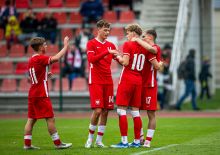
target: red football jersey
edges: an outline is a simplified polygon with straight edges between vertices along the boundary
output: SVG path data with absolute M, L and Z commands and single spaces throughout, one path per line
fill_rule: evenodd
M 150 62 L 151 61 L 147 61 L 144 67 L 143 74 L 142 73 L 143 81 L 143 87 L 153 87 L 157 86 L 157 79 L 156 81 L 157 75 L 157 71 Z M 156 44 L 154 46 L 153 44 L 153 48 L 155 46 L 157 49 L 157 53 L 154 58 L 156 58 L 158 62 L 161 60 L 161 51 L 160 47 Z
M 104 42 L 100 42 L 97 38 L 94 38 L 87 43 L 87 51 L 89 70 L 89 84 L 95 83 L 98 84 L 113 84 L 111 72 L 110 68 L 113 57 L 113 55 L 108 52 L 108 49 L 112 49 L 112 50 L 116 49 L 115 45 L 112 43 L 106 40 Z
M 149 60 L 156 56 L 153 55 L 148 51 L 142 47 L 142 46 L 135 42 L 131 42 L 125 42 L 123 46 L 123 55 L 129 55 L 129 63 L 127 66 L 123 67 L 123 70 L 122 70 L 119 83 L 124 81 L 125 82 L 137 85 L 141 85 L 142 83 L 142 71 L 144 67 L 145 61 L 148 60 Z
M 28 66 L 29 74 L 31 81 L 31 87 L 29 91 L 29 98 L 36 97 L 47 97 L 49 96 L 48 89 L 48 69 L 50 62 L 50 57 L 48 56 L 36 54 L 37 55 L 33 55 L 29 60 Z

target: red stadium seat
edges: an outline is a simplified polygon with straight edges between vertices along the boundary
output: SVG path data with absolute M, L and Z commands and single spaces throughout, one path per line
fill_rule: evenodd
M 21 44 L 15 44 L 13 45 L 12 45 L 10 50 L 9 57 L 23 57 L 25 54 L 24 50 L 25 52 L 25 50 L 23 45 Z
M 30 82 L 32 82 L 27 78 L 23 79 L 21 79 L 19 83 L 18 91 L 21 92 L 28 92 L 30 88 L 31 84 Z
M 65 7 L 74 8 L 79 8 L 80 6 L 80 4 L 81 0 L 66 0 L 65 5 Z
M 70 19 L 69 23 L 72 24 L 81 24 L 82 22 L 82 16 L 77 12 L 72 12 L 70 15 Z
M 39 21 L 45 17 L 45 12 L 38 12 L 37 14 L 36 12 L 36 17 L 38 21 Z
M 28 47 L 27 55 L 25 55 L 29 57 L 32 56 L 34 53 L 34 51 L 32 47 L 30 46 L 28 46 Z
M 63 78 L 62 81 L 62 90 L 65 91 L 69 91 L 69 80 L 67 78 Z M 60 89 L 60 79 L 56 79 L 54 87 L 54 91 L 59 91 Z
M 67 36 L 71 39 L 69 40 L 72 40 L 74 35 L 73 36 L 73 32 L 72 29 L 67 29 L 69 28 L 65 29 L 61 29 L 61 39 L 63 40 L 65 36 Z
M 72 91 L 86 91 L 87 89 L 87 82 L 85 78 L 77 78 L 73 80 L 72 87 Z
M 13 69 L 14 71 L 13 67 L 13 63 L 11 62 L 0 62 L 1 69 L 0 70 L 0 74 L 3 75 L 13 74 Z
M 130 11 L 124 11 L 122 12 L 121 12 L 119 20 L 120 23 L 130 23 L 134 22 L 135 17 L 134 12 Z
M 2 29 L 0 29 L 0 40 L 3 40 L 4 38 L 4 30 Z
M 124 36 L 124 31 L 122 27 L 115 27 L 117 28 L 112 28 L 110 34 L 111 36 L 115 36 L 119 38 L 117 39 L 122 39 Z
M 0 45 L 0 57 L 4 57 L 7 56 L 7 48 L 5 44 L 4 45 Z
M 15 3 L 16 8 L 25 8 L 25 9 L 29 8 L 29 0 L 16 0 Z
M 115 11 L 106 11 L 104 14 L 103 19 L 104 19 L 111 23 L 116 23 L 117 21 L 117 15 Z
M 51 65 L 51 72 L 54 74 L 60 74 L 60 68 L 59 63 L 55 63 Z
M 47 51 L 46 55 L 52 56 L 58 53 L 59 51 L 58 45 L 54 44 L 51 44 L 47 46 Z
M 1 92 L 7 92 L 5 93 L 10 92 L 15 92 L 17 89 L 16 79 L 3 79 L 1 88 Z
M 16 69 L 15 74 L 24 74 L 28 73 L 28 63 L 26 62 L 18 62 L 16 66 Z
M 0 8 L 5 5 L 5 0 L 1 0 L 0 3 Z
M 63 6 L 63 0 L 49 0 L 49 2 L 48 6 L 54 8 L 59 8 Z
M 31 4 L 32 8 L 42 8 L 46 7 L 46 0 L 32 0 L 32 6 Z
M 53 13 L 55 14 L 53 15 L 55 19 L 57 19 L 58 24 L 65 24 L 66 22 L 67 16 L 65 12 L 55 12 L 57 13 Z

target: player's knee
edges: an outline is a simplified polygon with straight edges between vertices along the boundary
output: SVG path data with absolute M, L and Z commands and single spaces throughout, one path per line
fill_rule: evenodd
M 126 110 L 122 109 L 117 109 L 117 113 L 119 116 L 126 115 Z
M 133 118 L 136 117 L 140 117 L 140 113 L 141 112 L 137 111 L 132 110 L 131 113 L 131 114 Z
M 96 113 L 94 114 L 98 116 L 102 113 L 102 109 L 101 108 L 97 108 L 98 109 L 95 109 L 94 113 Z

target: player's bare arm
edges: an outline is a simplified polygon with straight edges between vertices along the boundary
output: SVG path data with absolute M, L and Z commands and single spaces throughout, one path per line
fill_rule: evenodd
M 154 54 L 157 54 L 157 48 L 156 47 L 152 47 L 150 44 L 145 41 L 144 41 L 141 39 L 137 37 L 133 37 L 131 40 L 131 41 L 135 41 L 136 42 L 147 50 Z
M 163 69 L 163 62 L 161 61 L 159 62 L 155 59 L 154 59 L 150 61 L 153 66 L 156 70 L 162 71 Z
M 122 55 L 117 55 L 116 58 L 121 65 L 126 66 L 129 64 L 129 56 L 128 55 L 124 55 L 120 56 Z
M 51 63 L 57 62 L 66 52 L 68 48 L 69 42 L 69 38 L 67 35 L 64 39 L 64 46 L 60 52 L 55 55 L 51 57 Z

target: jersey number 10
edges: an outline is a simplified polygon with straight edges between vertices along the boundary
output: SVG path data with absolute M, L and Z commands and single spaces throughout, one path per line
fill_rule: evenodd
M 138 69 L 136 70 L 141 71 L 143 69 L 145 60 L 145 55 L 143 54 L 134 54 L 133 62 L 132 65 L 131 69 L 133 70 Z

